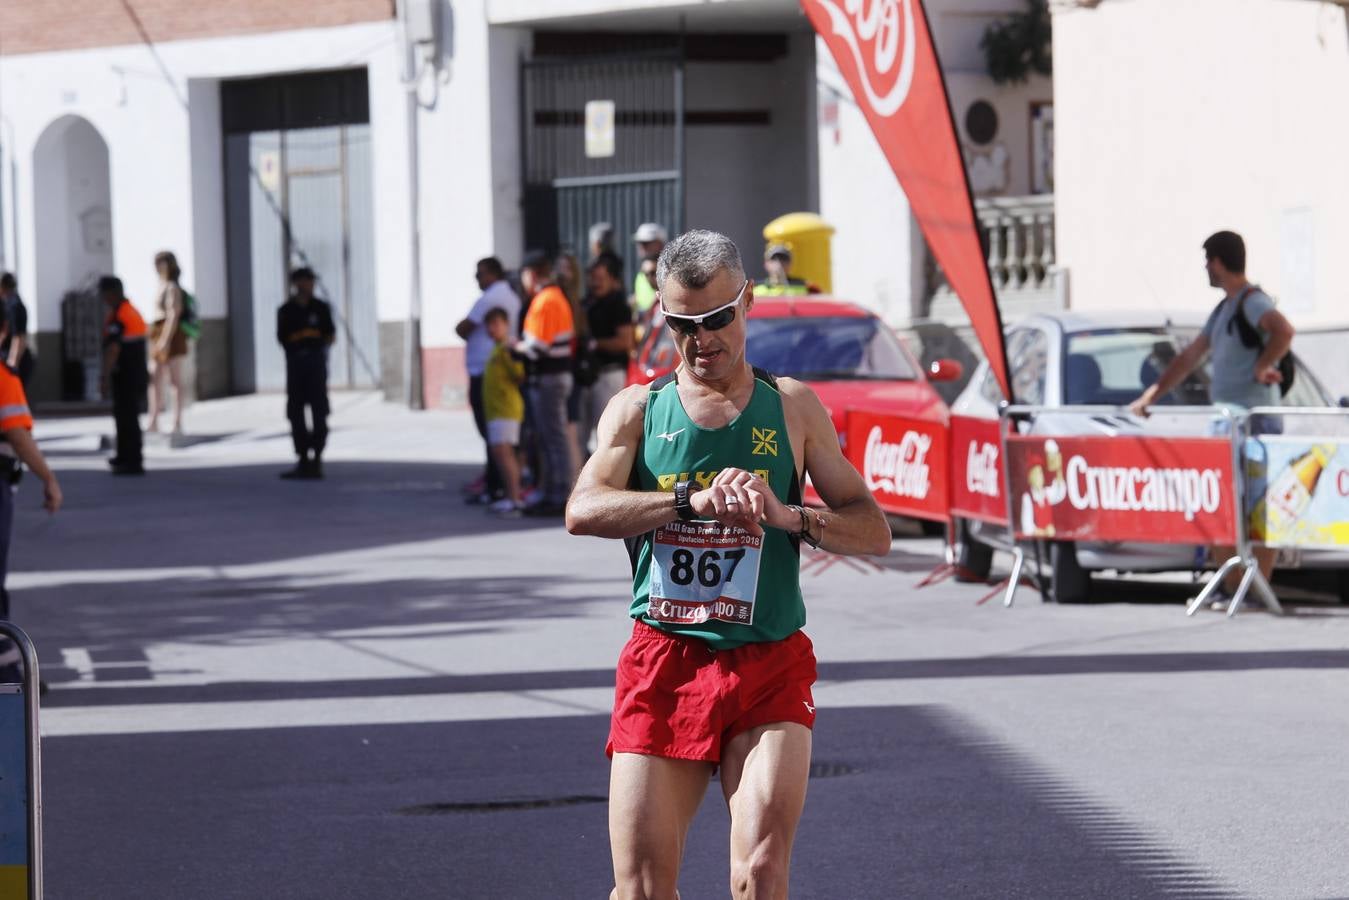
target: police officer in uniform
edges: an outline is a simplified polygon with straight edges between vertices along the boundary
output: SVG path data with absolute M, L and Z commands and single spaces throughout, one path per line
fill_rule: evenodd
M 143 443 L 139 416 L 145 404 L 148 381 L 146 342 L 147 328 L 144 320 L 125 295 L 121 279 L 106 275 L 98 282 L 98 293 L 109 310 L 104 339 L 103 392 L 105 396 L 111 395 L 116 431 L 116 455 L 108 461 L 114 475 L 143 475 Z
M 9 549 L 14 512 L 14 494 L 25 464 L 44 485 L 44 506 L 54 514 L 62 505 L 62 494 L 58 481 L 46 463 L 31 434 L 32 421 L 23 387 L 17 372 L 6 363 L 0 360 L 0 619 L 11 619 L 9 597 L 5 587 Z M 0 684 L 19 681 L 19 650 L 12 642 L 0 638 Z M 10 338 L 10 324 L 0 309 L 0 343 Z
M 818 288 L 801 279 L 789 276 L 793 260 L 791 249 L 783 244 L 773 244 L 768 247 L 765 254 L 765 278 L 761 284 L 756 285 L 754 292 L 755 296 L 803 296 L 819 292 Z
M 327 390 L 327 356 L 336 336 L 330 305 L 314 296 L 316 274 L 306 266 L 291 273 L 292 295 L 280 308 L 277 317 L 277 336 L 286 354 L 287 372 L 287 411 L 298 461 L 296 467 L 281 474 L 286 479 L 322 479 L 321 457 L 326 443 L 329 404 Z M 305 407 L 311 411 L 312 428 L 306 423 Z

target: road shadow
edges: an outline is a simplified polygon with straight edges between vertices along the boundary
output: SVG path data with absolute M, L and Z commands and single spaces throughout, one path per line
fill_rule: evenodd
M 1118 674 L 1154 675 L 1205 672 L 1242 672 L 1280 670 L 1328 671 L 1349 670 L 1349 649 L 1212 652 L 1188 652 L 952 658 L 824 662 L 818 663 L 818 682 L 836 684 L 873 680 L 905 680 Z M 56 659 L 42 671 L 54 688 L 43 700 L 46 706 L 96 706 L 153 703 L 245 701 L 286 698 L 316 699 L 482 692 L 507 692 L 614 687 L 613 668 L 315 681 L 272 681 L 224 682 L 189 686 L 121 685 L 89 690 L 60 690 L 61 681 L 74 676 Z M 118 670 L 115 677 L 126 681 L 125 672 Z M 475 632 L 494 631 L 489 624 Z
M 44 743 L 48 886 L 52 896 L 118 898 L 276 896 L 325 899 L 333 896 L 508 898 L 604 897 L 611 885 L 607 832 L 606 716 L 582 716 L 553 719 L 263 730 L 246 732 L 50 738 Z M 1237 896 L 1211 873 L 1191 863 L 1121 813 L 968 723 L 935 706 L 821 710 L 815 728 L 815 770 L 793 859 L 793 896 L 812 898 L 960 897 L 965 898 L 1224 898 Z M 686 898 L 727 895 L 729 823 L 714 780 L 690 834 L 680 887 Z
M 39 511 L 41 490 L 28 480 L 20 488 L 10 572 L 104 570 L 243 565 L 353 551 L 415 541 L 497 533 L 509 535 L 562 527 L 561 519 L 504 519 L 464 503 L 458 487 L 476 474 L 475 467 L 449 464 L 325 462 L 325 481 L 287 481 L 277 478 L 282 466 L 260 465 L 152 470 L 143 478 L 116 478 L 105 472 L 79 469 L 60 472 L 66 507 L 52 518 Z
M 541 575 L 459 576 L 448 574 L 445 578 L 391 580 L 378 582 L 306 584 L 290 577 L 160 582 L 125 582 L 114 592 L 79 594 L 67 587 L 25 591 L 19 612 L 39 647 L 44 680 L 56 689 L 49 696 L 54 706 L 67 696 L 59 691 L 60 685 L 78 679 L 79 673 L 67 667 L 60 648 L 80 647 L 97 663 L 116 662 L 118 667 L 96 671 L 96 680 L 151 681 L 145 648 L 165 642 L 228 646 L 317 638 L 365 653 L 367 643 L 349 636 L 356 631 L 389 627 L 407 629 L 413 641 L 437 636 L 494 633 L 514 622 L 536 618 L 562 619 L 582 615 L 589 604 L 623 598 L 572 587 L 578 579 L 562 574 Z M 201 691 L 219 690 L 216 685 L 200 687 Z M 127 664 L 146 661 L 142 668 Z

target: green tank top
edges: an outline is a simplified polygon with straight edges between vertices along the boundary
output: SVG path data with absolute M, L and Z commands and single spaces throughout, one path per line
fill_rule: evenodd
M 806 620 L 800 585 L 799 540 L 770 527 L 761 538 L 714 521 L 675 521 L 628 542 L 635 578 L 630 615 L 665 632 L 701 639 L 714 649 L 729 649 L 750 643 L 782 640 L 801 628 Z M 755 387 L 749 404 L 731 424 L 719 429 L 700 428 L 685 412 L 673 377 L 654 383 L 645 411 L 644 438 L 634 468 L 634 487 L 639 490 L 672 492 L 677 481 L 690 480 L 692 491 L 705 489 L 724 467 L 739 467 L 763 477 L 783 503 L 800 503 L 800 486 L 776 380 L 769 374 L 755 368 Z

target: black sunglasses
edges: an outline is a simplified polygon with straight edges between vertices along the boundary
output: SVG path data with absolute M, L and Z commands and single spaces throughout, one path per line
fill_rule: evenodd
M 688 316 L 673 314 L 666 311 L 662 302 L 662 310 L 667 325 L 674 331 L 685 336 L 695 336 L 700 325 L 708 332 L 722 330 L 734 320 L 737 306 L 748 284 L 748 279 L 730 302 L 707 313 L 696 316 Z

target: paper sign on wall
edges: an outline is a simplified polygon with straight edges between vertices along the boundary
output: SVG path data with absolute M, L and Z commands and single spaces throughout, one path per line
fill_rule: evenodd
M 607 158 L 615 155 L 615 102 L 611 100 L 594 100 L 586 103 L 585 110 L 585 153 L 588 158 Z

